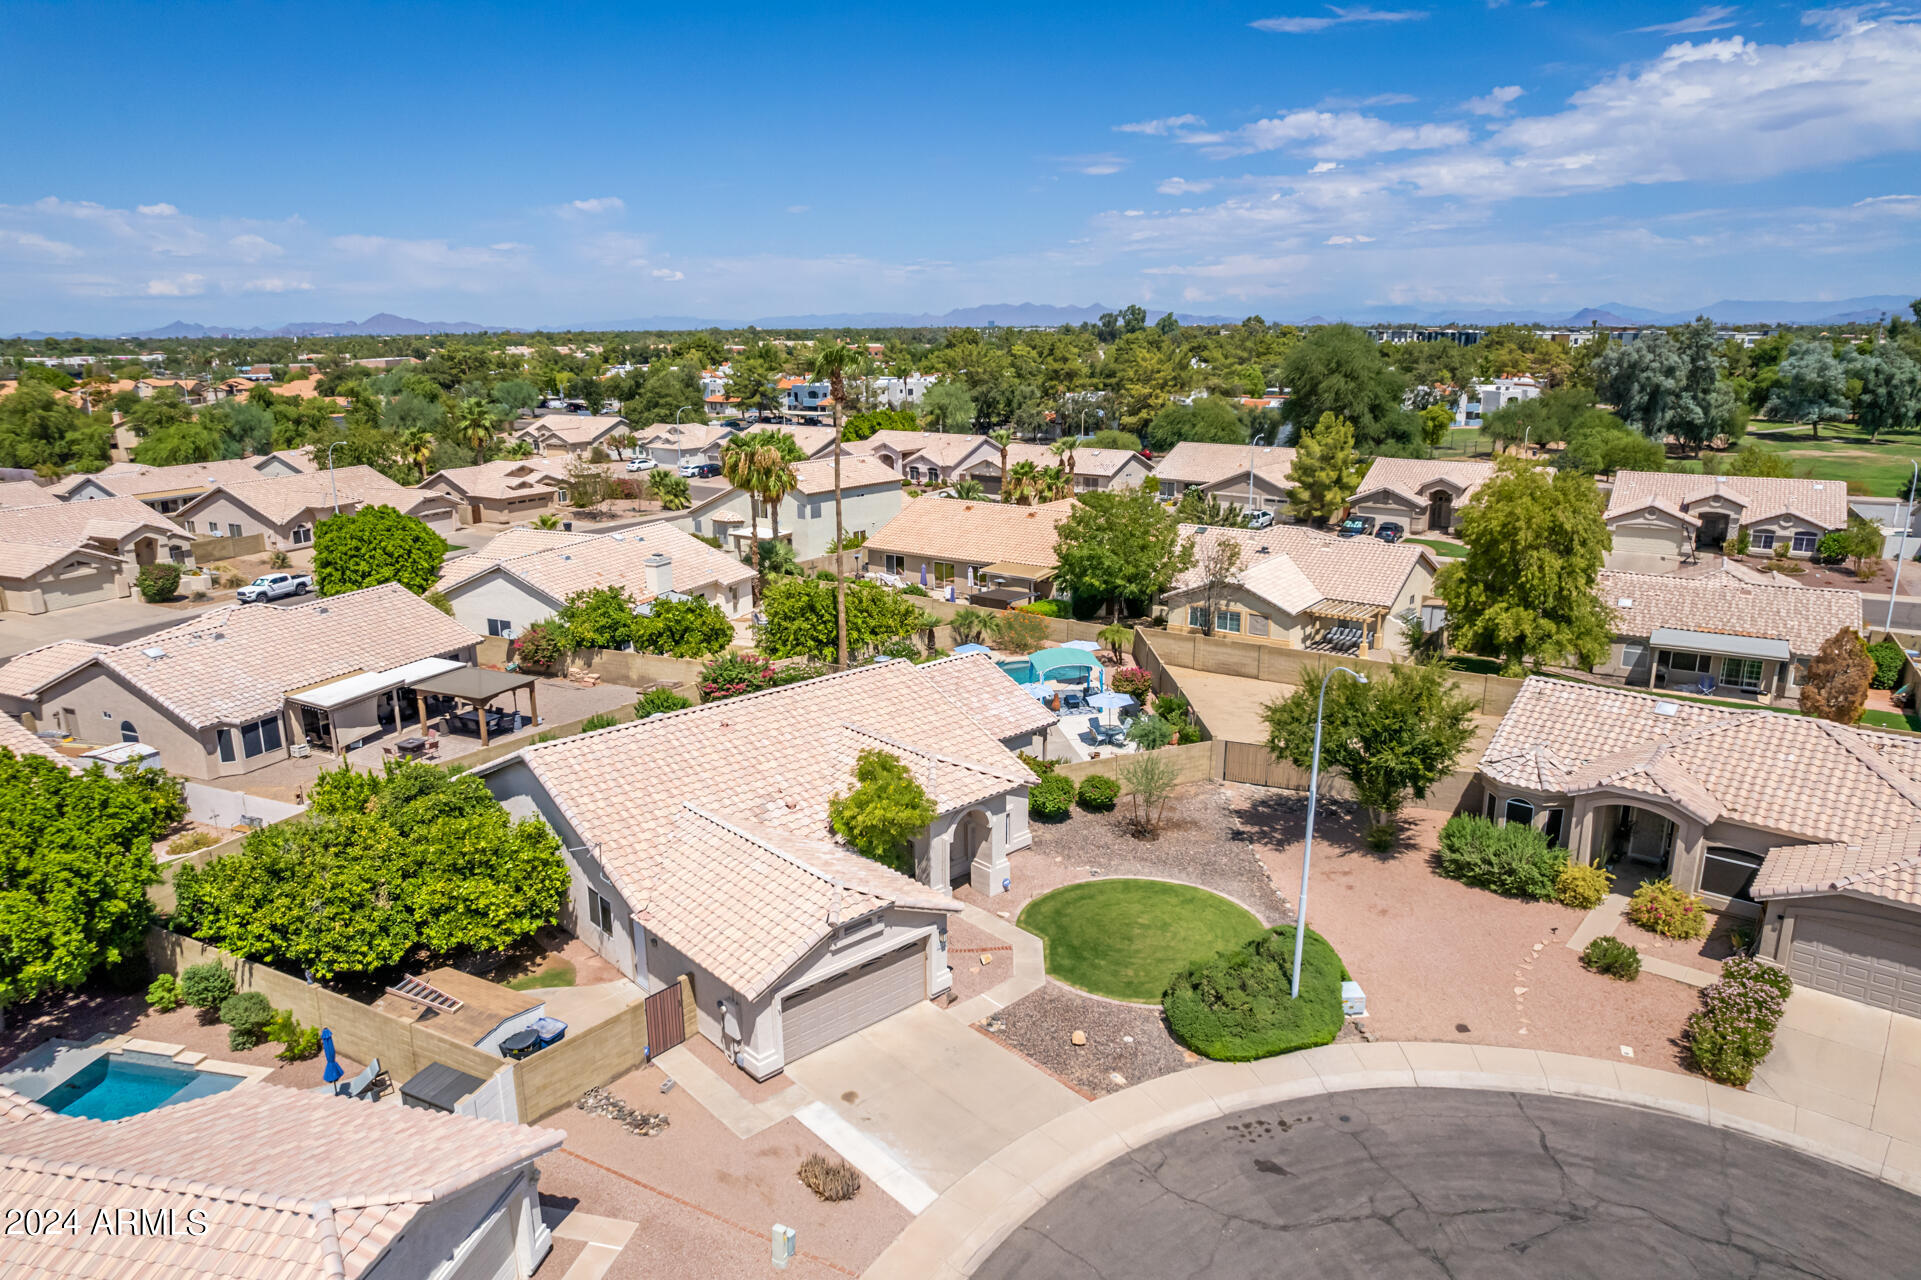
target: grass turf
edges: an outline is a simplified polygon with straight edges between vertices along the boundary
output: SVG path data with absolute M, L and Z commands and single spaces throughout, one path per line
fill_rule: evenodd
M 1910 458 L 1921 445 L 1921 434 L 1910 432 L 1884 433 L 1878 441 L 1870 441 L 1866 434 L 1847 424 L 1824 424 L 1817 440 L 1806 427 L 1780 429 L 1770 424 L 1756 423 L 1741 444 L 1751 444 L 1764 451 L 1785 454 L 1797 475 L 1805 471 L 1810 478 L 1845 482 L 1856 492 L 1881 496 L 1899 496 L 1911 475 Z M 1701 471 L 1698 460 L 1670 460 L 1670 470 Z
M 575 985 L 576 973 L 574 966 L 570 961 L 556 957 L 550 966 L 507 982 L 506 986 L 513 990 L 522 991 L 548 988 L 571 987 Z
M 1467 556 L 1467 548 L 1459 543 L 1410 537 L 1403 540 L 1431 549 L 1441 558 L 1459 558 Z
M 1264 931 L 1258 919 L 1238 904 L 1203 889 L 1157 881 L 1115 878 L 1072 884 L 1031 901 L 1021 913 L 1017 924 L 1044 939 L 1046 972 L 1070 985 L 1102 996 L 1142 1003 L 1158 1002 L 1171 979 L 1188 965 L 1241 945 Z

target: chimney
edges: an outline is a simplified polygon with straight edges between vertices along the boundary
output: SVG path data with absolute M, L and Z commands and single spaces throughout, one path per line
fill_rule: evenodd
M 647 593 L 649 597 L 657 597 L 666 594 L 672 587 L 671 559 L 664 554 L 656 553 L 643 560 L 647 575 Z

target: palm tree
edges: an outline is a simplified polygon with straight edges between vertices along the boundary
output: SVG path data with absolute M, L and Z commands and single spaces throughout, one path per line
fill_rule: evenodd
M 984 500 L 987 495 L 984 485 L 977 479 L 969 477 L 958 481 L 950 486 L 951 496 L 958 499 L 977 501 Z
M 1040 468 L 1032 460 L 1023 460 L 1013 464 L 1007 473 L 1003 488 L 1002 501 L 1026 504 L 1038 495 L 1040 479 Z
M 456 405 L 453 416 L 456 438 L 474 450 L 477 461 L 484 461 L 489 447 L 494 442 L 496 425 L 492 406 L 483 399 L 477 397 L 463 400 Z
M 833 478 L 835 518 L 835 547 L 844 545 L 843 508 L 841 473 L 843 414 L 846 393 L 845 380 L 847 372 L 855 363 L 853 350 L 843 345 L 829 344 L 817 352 L 811 371 L 812 378 L 829 382 L 832 408 L 832 423 L 835 431 Z M 840 668 L 845 669 L 849 662 L 846 614 L 845 575 L 837 557 L 835 573 L 837 657 Z
M 429 473 L 428 468 L 437 447 L 436 437 L 424 427 L 416 426 L 408 429 L 402 434 L 398 442 L 399 449 L 403 458 L 418 467 L 422 481 L 426 479 Z
M 797 487 L 798 479 L 793 460 L 777 441 L 786 442 L 796 456 L 801 452 L 785 432 L 771 432 L 762 433 L 773 438 L 757 448 L 755 497 L 769 506 L 773 541 L 779 541 L 779 507 L 784 498 Z
M 752 563 L 754 571 L 751 592 L 753 603 L 758 605 L 760 598 L 760 540 L 758 536 L 759 503 L 757 493 L 758 469 L 761 464 L 762 449 L 755 440 L 756 432 L 736 436 L 723 445 L 721 451 L 722 476 L 732 485 L 748 494 L 750 501 Z
M 1013 439 L 1013 432 L 1005 427 L 987 433 L 987 437 L 997 446 L 999 451 L 1000 483 L 1004 491 L 1007 480 L 1009 446 Z
M 1060 466 L 1050 466 L 1039 471 L 1038 501 L 1045 503 L 1071 497 L 1073 493 L 1072 479 Z
M 531 527 L 542 530 L 553 530 L 559 528 L 561 521 L 558 515 L 551 513 L 543 513 L 531 522 Z
M 1064 435 L 1050 446 L 1052 450 L 1061 460 L 1061 468 L 1069 478 L 1070 490 L 1074 473 L 1075 450 L 1078 443 L 1077 437 Z

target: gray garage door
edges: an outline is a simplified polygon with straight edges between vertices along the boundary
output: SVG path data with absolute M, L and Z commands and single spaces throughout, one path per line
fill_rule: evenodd
M 42 581 L 42 590 L 47 612 L 56 611 L 71 607 L 117 598 L 115 575 L 110 567 L 103 566 L 75 571 Z
M 785 1061 L 791 1062 L 907 1007 L 926 997 L 924 942 L 876 958 L 854 969 L 783 998 L 782 1023 Z
M 1790 947 L 1789 972 L 1797 983 L 1911 1016 L 1921 1016 L 1921 945 L 1856 931 L 1828 920 L 1797 917 Z

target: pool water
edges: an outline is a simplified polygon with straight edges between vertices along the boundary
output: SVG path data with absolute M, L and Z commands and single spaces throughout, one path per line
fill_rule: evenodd
M 1033 665 L 1029 660 L 997 660 L 996 665 L 1018 683 L 1025 684 L 1034 683 L 1037 678 Z
M 229 1089 L 240 1083 L 240 1077 L 204 1072 L 157 1055 L 135 1052 L 105 1053 L 37 1100 L 60 1114 L 103 1120 L 114 1120 Z

